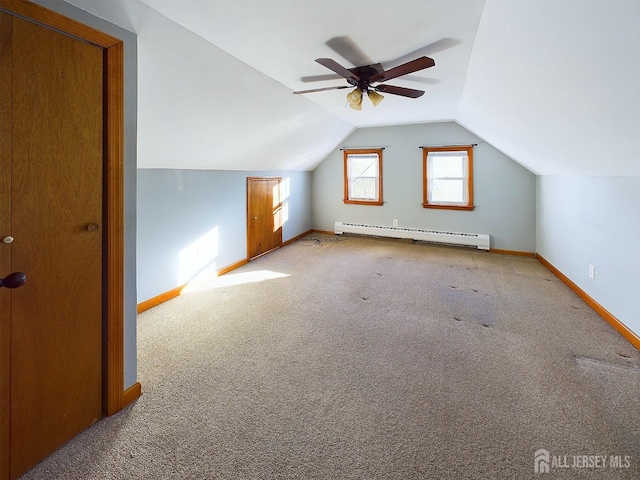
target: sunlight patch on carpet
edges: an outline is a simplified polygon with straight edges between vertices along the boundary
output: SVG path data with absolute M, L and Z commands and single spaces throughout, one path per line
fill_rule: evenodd
M 233 274 L 227 274 L 217 277 L 210 276 L 197 277 L 192 281 L 181 291 L 181 295 L 194 292 L 209 290 L 243 284 L 256 283 L 279 278 L 289 277 L 291 275 L 283 273 L 267 270 L 260 270 Z

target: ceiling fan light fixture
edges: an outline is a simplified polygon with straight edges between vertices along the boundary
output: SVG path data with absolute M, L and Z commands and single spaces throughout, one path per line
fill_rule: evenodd
M 384 98 L 384 96 L 380 95 L 378 92 L 371 90 L 367 92 L 369 97 L 375 108 Z
M 347 100 L 352 109 L 361 110 L 362 106 L 362 92 L 357 88 L 347 94 Z

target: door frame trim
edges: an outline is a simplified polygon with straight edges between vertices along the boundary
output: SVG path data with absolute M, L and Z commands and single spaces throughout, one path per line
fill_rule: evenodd
M 104 53 L 104 154 L 103 158 L 104 178 L 103 202 L 106 248 L 104 248 L 103 315 L 103 408 L 106 415 L 112 415 L 125 407 L 124 382 L 124 111 L 124 42 L 116 38 L 26 0 L 0 0 L 0 11 L 49 28 L 102 48 Z

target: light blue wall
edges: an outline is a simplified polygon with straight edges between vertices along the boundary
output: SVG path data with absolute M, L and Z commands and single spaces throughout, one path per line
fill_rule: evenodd
M 640 177 L 539 176 L 537 180 L 537 252 L 541 255 L 636 334 L 640 335 Z M 588 275 L 588 264 L 595 265 L 595 279 L 591 280 Z
M 283 227 L 283 242 L 311 229 L 311 207 L 310 202 L 311 172 L 265 172 L 140 169 L 138 173 L 138 303 L 183 285 L 203 271 L 215 271 L 247 258 L 246 200 L 247 176 L 282 176 L 284 190 L 289 195 L 283 200 L 289 216 Z
M 136 331 L 137 308 L 136 297 L 136 188 L 137 142 L 137 38 L 135 34 L 92 15 L 83 10 L 59 0 L 31 0 L 39 5 L 120 39 L 124 41 L 124 73 L 125 95 L 124 126 L 125 130 L 124 187 L 124 207 L 125 211 L 124 222 L 125 233 L 124 252 L 125 257 L 124 262 L 124 365 L 125 369 L 124 384 L 125 389 L 137 382 Z
M 343 152 L 337 149 L 314 170 L 312 186 L 313 224 L 315 229 L 333 231 L 335 221 L 369 223 L 379 225 L 391 225 L 394 218 L 400 226 L 490 234 L 492 248 L 530 252 L 535 252 L 535 176 L 530 172 L 456 123 L 445 122 L 426 124 L 359 129 L 344 141 L 342 147 L 383 147 L 383 206 L 344 205 L 343 200 Z M 474 150 L 474 211 L 459 211 L 426 209 L 422 205 L 422 145 L 449 145 L 478 143 Z

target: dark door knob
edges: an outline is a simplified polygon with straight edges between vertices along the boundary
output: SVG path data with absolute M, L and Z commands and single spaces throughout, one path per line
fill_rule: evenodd
M 4 279 L 0 279 L 0 287 L 5 287 L 11 289 L 17 288 L 23 285 L 26 281 L 26 274 L 21 272 L 15 272 L 10 274 L 6 277 Z

